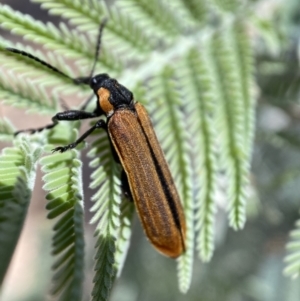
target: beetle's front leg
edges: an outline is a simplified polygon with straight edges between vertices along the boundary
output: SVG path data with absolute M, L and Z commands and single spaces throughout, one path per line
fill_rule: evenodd
M 21 130 L 14 133 L 15 136 L 23 132 L 29 132 L 32 134 L 36 132 L 39 132 L 45 129 L 50 129 L 54 127 L 58 124 L 59 121 L 72 121 L 86 119 L 98 117 L 100 114 L 97 112 L 89 112 L 74 110 L 69 110 L 67 111 L 58 113 L 54 116 L 52 118 L 52 124 L 47 125 L 43 127 L 32 129 Z

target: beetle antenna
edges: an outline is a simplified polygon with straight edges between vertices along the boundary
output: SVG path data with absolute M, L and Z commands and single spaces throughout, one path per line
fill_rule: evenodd
M 99 58 L 101 46 L 101 42 L 103 29 L 105 26 L 107 22 L 107 18 L 105 18 L 101 23 L 99 29 L 97 40 L 95 55 L 94 61 L 90 74 L 89 78 L 90 77 L 91 79 L 93 75 L 95 70 L 98 58 Z
M 9 47 L 5 48 L 7 51 L 21 55 L 29 58 L 37 62 L 51 70 L 71 80 L 76 84 L 85 84 L 89 85 L 95 69 L 97 61 L 99 57 L 101 45 L 101 40 L 103 29 L 107 21 L 106 17 L 101 23 L 99 29 L 95 54 L 95 58 L 93 64 L 90 74 L 88 77 L 83 77 L 73 78 L 67 75 L 55 67 L 35 56 L 25 51 L 14 48 Z
M 71 80 L 76 83 L 75 79 L 72 78 L 61 71 L 55 67 L 37 57 L 29 53 L 22 50 L 17 49 L 8 47 L 9 48 L 5 48 L 7 51 L 21 55 L 29 58 L 37 62 L 51 70 Z
M 106 17 L 101 23 L 99 27 L 99 31 L 98 32 L 96 48 L 95 52 L 94 61 L 91 70 L 90 75 L 87 77 L 79 77 L 74 80 L 76 84 L 84 83 L 89 85 L 90 83 L 90 81 L 93 76 L 96 66 L 100 54 L 101 46 L 101 41 L 103 29 L 104 28 L 106 24 L 108 19 Z

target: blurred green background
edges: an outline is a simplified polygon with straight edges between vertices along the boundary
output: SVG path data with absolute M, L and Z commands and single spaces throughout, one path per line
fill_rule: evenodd
M 244 230 L 236 232 L 228 228 L 224 206 L 220 204 L 217 215 L 216 236 L 216 250 L 211 262 L 203 264 L 196 258 L 192 286 L 186 295 L 180 294 L 177 287 L 176 266 L 173 260 L 165 258 L 156 252 L 147 241 L 139 224 L 135 219 L 130 249 L 121 277 L 117 280 L 111 296 L 112 301 L 133 301 L 137 300 L 178 301 L 184 300 L 195 301 L 300 301 L 300 278 L 292 280 L 283 276 L 285 249 L 289 233 L 293 229 L 295 221 L 299 219 L 300 197 L 300 72 L 299 64 L 300 52 L 300 0 L 263 0 L 255 2 L 254 10 L 257 15 L 257 25 L 261 31 L 261 37 L 253 38 L 253 44 L 255 56 L 257 92 L 257 113 L 255 146 L 253 154 L 251 199 L 248 204 L 248 218 Z M 44 300 L 49 287 L 49 279 L 51 262 L 50 253 L 52 222 L 46 219 L 44 195 L 41 190 L 41 182 L 37 181 L 35 194 L 29 212 L 24 230 L 4 285 L 1 301 L 33 301 Z M 24 1 L 11 1 L 5 1 L 13 7 L 42 19 L 51 18 L 36 5 Z M 93 227 L 88 224 L 90 204 L 86 204 L 86 258 L 93 258 Z M 86 291 L 90 291 L 93 275 L 93 262 L 87 259 Z M 19 110 L 9 111 L 4 107 L 0 107 L 2 116 L 10 115 L 12 120 L 19 119 L 20 114 Z M 87 179 L 90 171 L 85 163 L 83 176 Z M 92 193 L 86 188 L 86 197 Z M 2 36 L 9 33 L 1 31 Z M 90 299 L 86 293 L 86 300 Z M 38 121 L 44 125 L 43 120 Z

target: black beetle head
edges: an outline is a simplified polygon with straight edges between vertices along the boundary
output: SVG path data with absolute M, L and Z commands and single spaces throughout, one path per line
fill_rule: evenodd
M 90 79 L 90 86 L 94 91 L 98 98 L 99 104 L 102 111 L 106 113 L 106 115 L 112 115 L 115 110 L 122 108 L 126 108 L 133 109 L 134 106 L 133 101 L 133 96 L 132 92 L 122 85 L 118 83 L 118 81 L 110 77 L 106 74 L 98 74 Z

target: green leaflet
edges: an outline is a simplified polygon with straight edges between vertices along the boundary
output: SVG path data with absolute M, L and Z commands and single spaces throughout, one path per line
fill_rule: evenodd
M 245 133 L 244 110 L 244 104 L 242 94 L 242 89 L 239 79 L 239 69 L 236 60 L 231 38 L 232 30 L 231 25 L 214 35 L 211 46 L 214 63 L 214 82 L 216 89 L 218 133 L 219 131 L 220 141 L 218 145 L 222 167 L 225 169 L 227 181 L 229 206 L 228 205 L 229 215 L 229 223 L 235 229 L 239 229 L 243 227 L 245 222 L 245 204 L 247 197 L 248 173 L 249 165 L 245 143 L 245 138 L 248 135 Z
M 94 35 L 96 35 L 101 18 L 108 17 L 109 21 L 106 27 L 105 34 L 105 44 L 107 49 L 114 49 L 114 51 L 120 55 L 122 54 L 127 61 L 129 58 L 135 58 L 141 54 L 141 52 L 146 52 L 150 50 L 150 39 L 144 33 L 142 29 L 137 26 L 135 21 L 129 15 L 113 6 L 108 9 L 107 8 L 102 1 L 93 1 L 87 2 L 66 0 L 60 1 L 46 0 L 35 0 L 33 1 L 41 3 L 43 8 L 48 10 L 52 14 L 62 16 L 77 27 L 81 32 L 90 32 Z
M 59 92 L 65 95 L 69 95 L 76 92 L 78 96 L 82 95 L 83 87 L 76 86 L 68 79 L 59 75 L 55 74 L 49 69 L 27 57 L 13 54 L 0 48 L 1 71 L 0 82 L 0 96 L 3 103 L 20 108 L 26 108 L 31 112 L 54 115 L 59 110 L 57 93 Z M 46 61 L 61 70 L 67 74 L 72 74 L 71 69 L 67 67 L 65 60 L 61 57 L 50 53 L 46 56 L 40 51 L 36 51 L 31 47 L 18 43 L 15 45 L 7 41 L 0 40 L 1 47 L 11 47 L 23 50 L 34 55 L 40 59 Z M 52 92 L 51 97 L 46 89 L 51 88 Z
M 184 114 L 180 110 L 180 106 L 184 105 L 183 97 L 178 94 L 176 88 L 176 79 L 174 69 L 166 67 L 161 74 L 152 79 L 151 83 L 154 94 L 153 101 L 149 102 L 149 106 L 154 120 L 155 128 L 163 149 L 165 150 L 166 158 L 168 162 L 182 201 L 186 217 L 187 230 L 186 235 L 186 251 L 178 260 L 178 272 L 179 288 L 183 293 L 187 292 L 190 285 L 192 273 L 194 240 L 193 217 L 193 207 L 191 179 L 192 174 L 190 157 L 188 155 L 190 152 L 189 133 L 186 127 Z
M 62 154 L 57 153 L 46 156 L 40 160 L 44 174 L 43 179 L 45 183 L 43 188 L 48 191 L 46 198 L 48 202 L 46 207 L 49 211 L 48 218 L 59 218 L 54 228 L 54 235 L 52 241 L 52 254 L 57 257 L 53 267 L 54 273 L 51 294 L 59 296 L 59 300 L 81 300 L 82 294 L 83 269 L 84 265 L 83 215 L 83 193 L 82 188 L 81 165 L 78 151 L 74 150 Z M 59 139 L 64 145 L 76 139 L 76 130 L 70 135 L 64 135 Z M 69 123 L 67 127 L 70 134 L 71 127 Z
M 23 137 L 15 142 L 15 147 L 12 147 L 3 149 L 0 158 L 0 246 L 1 244 L 0 253 L 1 258 L 0 265 L 0 284 L 2 282 L 11 259 L 21 231 L 23 227 L 24 220 L 26 216 L 27 210 L 30 200 L 36 174 L 36 164 L 38 159 L 41 154 L 41 148 L 37 145 L 30 145 L 29 140 Z
M 169 39 L 179 34 L 181 28 L 183 27 L 179 21 L 179 17 L 174 9 L 162 1 L 158 0 L 154 0 L 150 2 L 146 0 L 125 0 L 123 1 L 118 1 L 117 4 L 124 12 L 130 12 L 135 15 L 137 20 L 140 20 L 140 22 L 143 26 L 144 31 L 148 33 L 157 37 L 162 37 L 166 39 Z M 162 16 L 162 12 L 164 12 L 163 17 Z
M 34 84 L 26 79 L 20 77 L 18 83 L 17 81 L 15 87 L 11 87 L 11 82 L 14 82 L 14 76 L 10 73 L 6 74 L 0 74 L 0 98 L 3 99 L 3 103 L 19 108 L 26 108 L 32 112 L 37 112 L 47 114 L 53 114 L 56 112 L 57 104 L 55 100 L 51 101 L 46 94 L 45 89 L 38 87 Z
M 28 15 L 23 15 L 19 12 L 13 11 L 9 6 L 1 4 L 0 7 L 0 23 L 2 28 L 12 30 L 14 34 L 24 36 L 29 40 L 42 44 L 46 49 L 55 51 L 67 57 L 79 60 L 81 64 L 85 64 L 90 67 L 94 58 L 94 53 L 89 51 L 95 47 L 94 44 L 91 45 L 88 39 L 84 35 L 80 35 L 74 31 L 68 29 L 66 25 L 61 22 L 58 28 L 54 24 L 50 23 L 45 24 L 32 18 Z M 113 70 L 120 70 L 120 64 L 117 58 L 111 56 L 111 52 L 105 49 L 105 45 L 102 50 L 102 54 L 100 60 L 101 63 L 106 67 Z M 99 26 L 95 26 L 96 29 Z
M 96 240 L 95 275 L 94 279 L 95 285 L 92 292 L 92 300 L 108 300 L 112 285 L 114 279 L 118 268 L 115 263 L 116 241 L 118 237 L 118 230 L 123 227 L 120 223 L 121 190 L 119 176 L 120 178 L 120 168 L 116 163 L 111 153 L 106 131 L 99 131 L 97 134 L 97 139 L 93 144 L 88 156 L 92 158 L 90 166 L 97 169 L 91 175 L 92 182 L 91 187 L 99 189 L 91 199 L 95 203 L 91 210 L 95 214 L 91 220 L 92 223 L 97 223 L 95 232 Z M 99 176 L 100 172 L 103 176 Z
M 131 234 L 131 224 L 134 213 L 134 206 L 133 202 L 128 201 L 127 199 L 123 198 L 121 204 L 120 225 L 118 233 L 118 237 L 116 243 L 115 261 L 116 265 L 117 272 L 117 276 L 118 278 L 121 274 L 126 257 L 130 242 Z
M 240 84 L 240 88 L 242 92 L 243 113 L 243 117 L 245 125 L 245 144 L 246 142 L 245 150 L 248 157 L 248 163 L 251 164 L 251 158 L 253 145 L 255 126 L 255 110 L 254 87 L 253 76 L 254 70 L 254 66 L 253 57 L 249 34 L 245 25 L 242 21 L 238 19 L 233 25 L 232 32 L 232 38 L 235 48 L 236 65 L 238 68 Z
M 93 146 L 89 153 L 89 157 L 92 158 L 89 166 L 98 168 L 91 175 L 92 182 L 90 187 L 98 189 L 92 198 L 95 203 L 91 210 L 95 214 L 91 220 L 92 223 L 97 223 L 95 234 L 97 240 L 96 244 L 95 271 L 96 271 L 94 279 L 95 285 L 92 292 L 92 296 L 93 300 L 108 300 L 114 279 L 121 274 L 122 269 L 129 245 L 129 241 L 131 234 L 131 222 L 134 207 L 132 203 L 125 199 L 121 200 L 121 190 L 119 177 L 120 171 L 120 166 L 115 162 L 111 152 L 106 132 L 97 133 L 97 139 L 93 144 Z
M 201 52 L 192 48 L 183 62 L 183 69 L 181 74 L 183 83 L 183 93 L 187 101 L 186 107 L 188 119 L 187 120 L 188 128 L 191 133 L 193 149 L 194 170 L 195 176 L 194 182 L 197 193 L 195 206 L 197 210 L 196 217 L 196 229 L 198 233 L 197 242 L 197 247 L 200 257 L 205 261 L 209 261 L 213 254 L 214 248 L 214 234 L 216 206 L 217 170 L 217 161 L 215 145 L 216 143 L 216 132 L 213 109 L 215 104 L 215 99 L 214 94 L 215 88 L 213 84 L 212 64 L 206 42 L 201 43 Z

